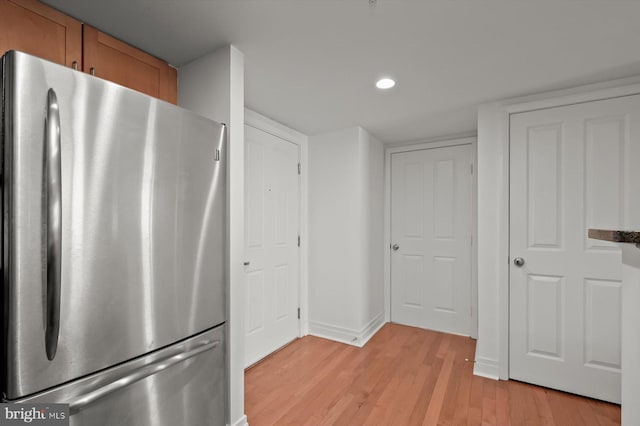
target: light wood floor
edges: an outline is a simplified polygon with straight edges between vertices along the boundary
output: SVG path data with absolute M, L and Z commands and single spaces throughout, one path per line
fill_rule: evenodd
M 250 426 L 281 425 L 399 425 L 587 425 L 620 425 L 620 406 L 513 381 L 494 381 L 472 375 L 475 341 L 468 338 L 387 323 L 362 349 L 310 336 L 297 340 L 245 372 L 245 408 Z

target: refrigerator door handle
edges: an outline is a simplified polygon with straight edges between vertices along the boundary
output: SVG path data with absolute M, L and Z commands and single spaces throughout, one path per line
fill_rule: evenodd
M 133 371 L 129 374 L 110 381 L 105 385 L 77 397 L 69 403 L 70 414 L 74 414 L 79 412 L 89 405 L 110 394 L 118 391 L 145 378 L 158 373 L 207 351 L 211 350 L 220 344 L 220 340 L 211 341 L 205 340 L 200 342 L 192 349 L 153 362 Z
M 47 359 L 53 360 L 57 350 L 59 333 L 60 313 L 61 269 L 61 237 L 62 215 L 61 180 L 61 139 L 59 107 L 55 91 L 50 87 L 47 94 L 47 100 L 45 122 L 44 171 L 44 192 L 45 207 L 44 218 L 46 235 L 43 239 L 46 246 L 46 293 L 45 318 L 45 344 Z

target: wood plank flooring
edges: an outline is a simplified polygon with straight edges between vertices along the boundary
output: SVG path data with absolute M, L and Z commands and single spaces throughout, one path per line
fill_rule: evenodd
M 285 425 L 343 425 L 348 426 L 371 425 L 514 425 L 603 426 L 620 424 L 620 406 L 514 381 L 495 381 L 472 375 L 475 341 L 468 338 L 394 324 L 386 324 L 362 349 L 311 336 L 297 340 L 245 372 L 245 408 L 250 426 Z

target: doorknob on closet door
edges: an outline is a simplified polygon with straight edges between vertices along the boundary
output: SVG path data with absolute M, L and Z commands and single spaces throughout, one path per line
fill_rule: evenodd
M 395 252 L 396 251 L 399 249 L 399 245 L 397 244 L 393 244 L 392 248 Z
M 525 262 L 523 258 L 521 257 L 516 257 L 514 260 L 514 264 L 519 267 L 521 267 L 523 266 Z

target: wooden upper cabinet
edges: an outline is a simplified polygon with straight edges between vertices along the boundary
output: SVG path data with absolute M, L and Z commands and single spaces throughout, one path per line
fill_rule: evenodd
M 80 67 L 82 51 L 82 23 L 36 0 L 0 0 L 0 55 L 9 50 L 18 50 L 35 55 L 54 62 L 71 67 L 75 61 Z
M 85 24 L 83 28 L 83 71 L 130 88 L 175 104 L 177 103 L 177 71 L 167 63 L 159 59 L 133 47 Z
M 19 50 L 70 67 L 76 67 L 88 73 L 93 69 L 95 75 L 102 78 L 175 104 L 177 103 L 177 70 L 165 62 L 64 14 L 36 0 L 0 0 L 0 56 L 9 50 Z

